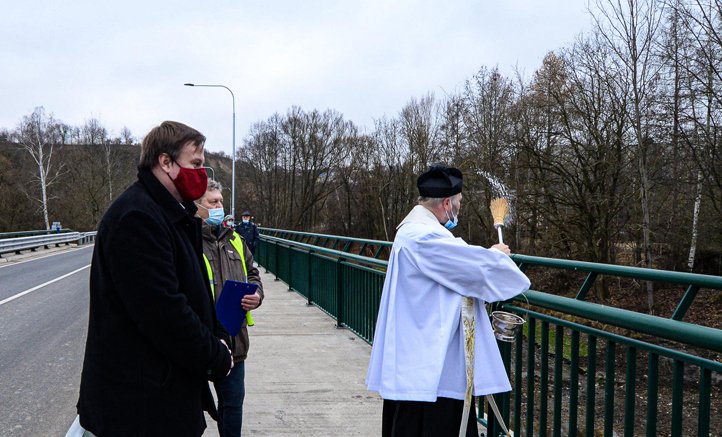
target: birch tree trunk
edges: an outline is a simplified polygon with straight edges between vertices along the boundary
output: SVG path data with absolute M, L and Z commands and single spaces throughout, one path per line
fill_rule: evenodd
M 44 224 L 46 230 L 50 230 L 50 227 L 48 213 L 47 179 L 47 170 L 49 167 L 49 161 L 47 164 L 44 159 L 44 152 L 43 147 L 38 147 L 35 151 L 37 155 L 36 163 L 38 164 L 38 177 L 40 182 L 41 196 L 41 201 Z
M 696 190 L 693 212 L 692 234 L 691 238 L 690 247 L 687 265 L 688 270 L 692 272 L 694 267 L 695 253 L 696 253 L 698 234 L 698 226 L 699 214 L 701 205 L 703 176 L 701 171 L 698 171 L 697 177 Z
M 53 161 L 53 156 L 56 146 L 60 147 L 59 139 L 60 123 L 53 118 L 52 114 L 47 116 L 43 107 L 36 107 L 32 114 L 25 116 L 13 134 L 14 138 L 27 153 L 31 156 L 37 167 L 37 175 L 35 179 L 39 186 L 39 194 L 37 198 L 28 193 L 28 197 L 38 202 L 41 210 L 46 230 L 50 229 L 48 206 L 51 197 L 47 189 L 56 182 L 64 165 Z
M 108 141 L 104 146 L 105 150 L 106 166 L 108 185 L 108 198 L 109 204 L 113 199 L 113 173 L 111 163 L 111 146 Z

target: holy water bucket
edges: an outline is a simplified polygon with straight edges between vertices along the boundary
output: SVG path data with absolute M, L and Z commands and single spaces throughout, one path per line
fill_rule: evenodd
M 501 341 L 508 342 L 512 342 L 514 341 L 519 330 L 525 322 L 523 318 L 515 314 L 503 311 L 493 311 L 491 314 L 492 327 L 496 338 Z

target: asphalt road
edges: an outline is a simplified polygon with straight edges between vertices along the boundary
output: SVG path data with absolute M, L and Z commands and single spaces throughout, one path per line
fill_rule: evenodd
M 375 436 L 381 433 L 381 398 L 367 391 L 363 382 L 371 347 L 346 330 L 336 328 L 334 320 L 316 307 L 307 305 L 304 297 L 288 291 L 288 286 L 267 273 L 262 273 L 266 302 L 256 312 L 251 352 L 246 362 L 246 399 L 244 403 L 244 435 L 324 437 L 337 435 L 356 436 Z M 87 329 L 89 268 L 92 245 L 77 249 L 34 254 L 33 258 L 0 263 L 0 437 L 64 436 L 74 418 Z M 203 437 L 218 436 L 215 422 L 207 418 L 208 427 Z
M 87 328 L 88 308 L 88 280 L 92 246 L 84 247 L 45 254 L 39 253 L 30 258 L 0 264 L 0 436 L 64 436 L 74 418 Z

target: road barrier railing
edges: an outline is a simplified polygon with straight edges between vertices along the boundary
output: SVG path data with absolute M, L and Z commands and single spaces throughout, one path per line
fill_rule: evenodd
M 62 229 L 59 231 L 52 229 L 48 230 L 38 230 L 24 231 L 6 232 L 0 233 L 0 240 L 2 239 L 22 237 L 28 236 L 45 235 L 62 233 L 75 232 L 70 229 Z
M 0 256 L 10 253 L 20 253 L 25 250 L 34 251 L 40 247 L 48 248 L 53 245 L 56 246 L 74 244 L 82 245 L 94 242 L 97 231 L 92 232 L 70 232 L 42 235 L 37 235 L 13 238 L 6 238 L 0 239 Z
M 495 308 L 517 313 L 526 319 L 525 327 L 514 343 L 498 342 L 513 388 L 513 392 L 494 395 L 503 417 L 515 435 L 588 436 L 637 435 L 710 436 L 722 429 L 722 389 L 722 330 L 681 321 L 692 305 L 695 297 L 703 289 L 715 299 L 722 293 L 722 277 L 515 255 L 513 259 L 527 272 L 531 269 L 573 270 L 586 275 L 574 297 L 532 290 L 510 301 L 496 304 Z M 273 229 L 273 236 L 264 231 L 256 253 L 258 262 L 279 279 L 337 320 L 337 326 L 349 328 L 367 342 L 372 342 L 387 262 L 373 257 L 365 257 L 348 251 L 316 246 L 307 241 L 332 241 L 340 248 L 361 247 L 364 242 L 354 238 L 351 244 L 340 244 L 348 238 L 284 231 L 294 239 L 281 238 L 282 232 Z M 671 317 L 660 317 L 586 301 L 587 294 L 599 276 L 648 280 L 687 287 Z M 499 427 L 491 413 L 478 417 L 490 436 L 499 435 Z

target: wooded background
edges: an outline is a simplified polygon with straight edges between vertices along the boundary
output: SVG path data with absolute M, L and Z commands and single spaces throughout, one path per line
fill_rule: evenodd
M 292 107 L 250 127 L 237 154 L 236 213 L 249 208 L 261 226 L 392 240 L 398 223 L 416 202 L 415 177 L 436 161 L 460 167 L 465 175 L 460 226 L 453 232 L 473 244 L 491 245 L 496 237 L 488 204 L 499 192 L 495 179 L 506 187 L 514 209 L 504 235 L 516 253 L 719 274 L 722 267 L 722 0 L 598 0 L 589 7 L 596 26 L 569 46 L 550 52 L 535 73 L 504 75 L 495 67 L 484 66 L 470 76 L 462 89 L 440 97 L 433 94 L 411 97 L 397 114 L 380 116 L 370 128 L 362 129 L 335 110 Z M 0 232 L 46 228 L 52 220 L 76 230 L 93 230 L 110 202 L 135 179 L 139 140 L 126 128 L 113 138 L 99 120 L 90 118 L 81 126 L 69 126 L 40 106 L 11 127 L 0 129 Z M 207 163 L 225 187 L 230 187 L 230 156 L 207 152 Z M 230 190 L 226 190 L 226 208 L 230 207 Z

